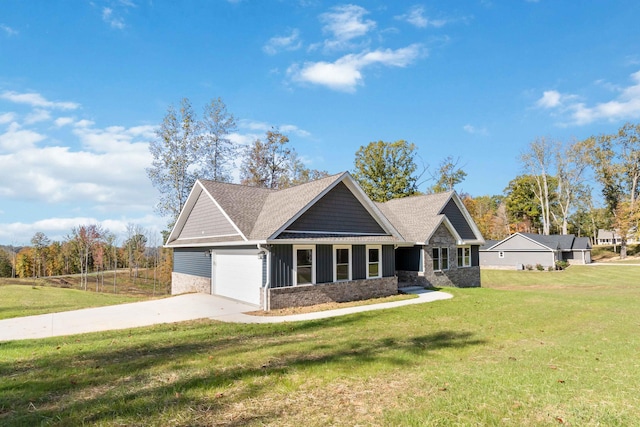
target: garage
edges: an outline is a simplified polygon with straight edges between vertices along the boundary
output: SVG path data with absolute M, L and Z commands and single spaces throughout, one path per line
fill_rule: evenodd
M 214 251 L 212 254 L 212 293 L 221 296 L 260 306 L 260 296 L 262 280 L 262 260 L 259 256 L 257 250 L 237 250 L 233 251 Z

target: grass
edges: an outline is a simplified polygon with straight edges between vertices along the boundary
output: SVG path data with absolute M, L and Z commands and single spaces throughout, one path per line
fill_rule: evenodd
M 363 313 L 318 321 L 265 325 L 242 325 L 200 321 L 78 336 L 0 343 L 0 424 L 4 426 L 41 425 L 195 425 L 256 426 L 395 425 L 520 426 L 525 425 L 624 426 L 640 423 L 640 395 L 637 380 L 640 376 L 640 321 L 637 316 L 640 287 L 636 267 L 615 266 L 595 267 L 572 267 L 560 273 L 483 271 L 483 289 L 446 289 L 456 297 L 451 300 Z
M 90 292 L 71 289 L 62 289 L 46 286 L 4 285 L 0 278 L 0 319 L 49 313 L 118 304 L 137 301 L 143 298 L 125 295 L 118 295 Z

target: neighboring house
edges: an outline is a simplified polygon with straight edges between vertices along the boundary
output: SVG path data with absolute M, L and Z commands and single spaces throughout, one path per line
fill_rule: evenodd
M 620 245 L 622 240 L 620 235 L 617 230 L 609 230 L 599 229 L 598 232 L 596 242 L 597 245 Z M 627 242 L 632 244 L 639 242 L 635 236 L 635 228 L 632 233 L 627 236 Z
M 555 267 L 556 261 L 567 261 L 571 264 L 586 264 L 591 263 L 591 243 L 589 237 L 576 237 L 572 235 L 543 235 L 518 232 L 500 241 L 487 241 L 484 246 L 480 248 L 480 266 L 491 268 L 508 268 L 521 269 L 528 265 L 533 266 L 540 264 L 546 268 Z
M 455 245 L 465 242 L 454 229 L 452 222 L 470 218 L 455 193 L 438 196 L 444 207 L 458 218 L 454 221 L 446 220 L 446 212 L 435 212 L 436 220 L 412 228 L 413 222 L 402 215 L 385 214 L 386 204 L 374 204 L 348 172 L 282 190 L 275 190 L 202 180 L 196 182 L 165 245 L 174 249 L 174 270 L 172 276 L 172 293 L 199 292 L 211 293 L 249 303 L 266 310 L 287 307 L 309 305 L 332 301 L 348 301 L 397 294 L 398 280 L 395 267 L 403 253 L 400 249 L 437 243 L 439 248 L 452 248 L 442 266 L 451 266 L 437 273 L 442 277 L 457 266 Z M 474 267 L 471 245 L 462 248 L 462 265 Z M 405 238 L 399 228 L 415 231 L 421 238 L 416 241 Z M 425 217 L 422 211 L 408 211 L 409 215 Z M 479 286 L 479 273 L 471 285 Z M 420 266 L 411 264 L 410 268 L 420 271 Z M 473 242 L 479 243 L 479 232 Z M 451 238 L 440 238 L 447 233 Z M 414 209 L 422 209 L 419 203 Z

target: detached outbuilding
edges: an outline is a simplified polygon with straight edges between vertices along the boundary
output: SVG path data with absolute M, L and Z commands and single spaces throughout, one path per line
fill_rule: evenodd
M 577 237 L 573 235 L 542 235 L 530 233 L 522 233 L 518 232 L 500 241 L 486 241 L 485 245 L 480 248 L 480 266 L 488 268 L 506 268 L 521 269 L 528 265 L 534 266 L 539 264 L 546 268 L 555 266 L 557 261 L 566 261 L 572 264 L 591 264 L 591 243 L 589 237 Z

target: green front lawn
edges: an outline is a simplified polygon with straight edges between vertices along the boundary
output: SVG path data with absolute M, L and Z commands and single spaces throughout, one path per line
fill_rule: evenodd
M 0 319 L 65 311 L 138 301 L 144 298 L 130 296 L 99 293 L 69 289 L 63 289 L 45 286 L 5 285 L 1 284 L 4 279 L 0 279 Z
M 483 272 L 483 289 L 445 289 L 455 295 L 454 299 L 317 321 L 269 325 L 240 325 L 203 321 L 49 339 L 0 343 L 0 425 L 228 425 L 320 426 L 333 425 L 508 425 L 630 426 L 640 424 L 640 395 L 638 391 L 640 340 L 640 269 L 613 267 L 571 267 L 567 272 Z

